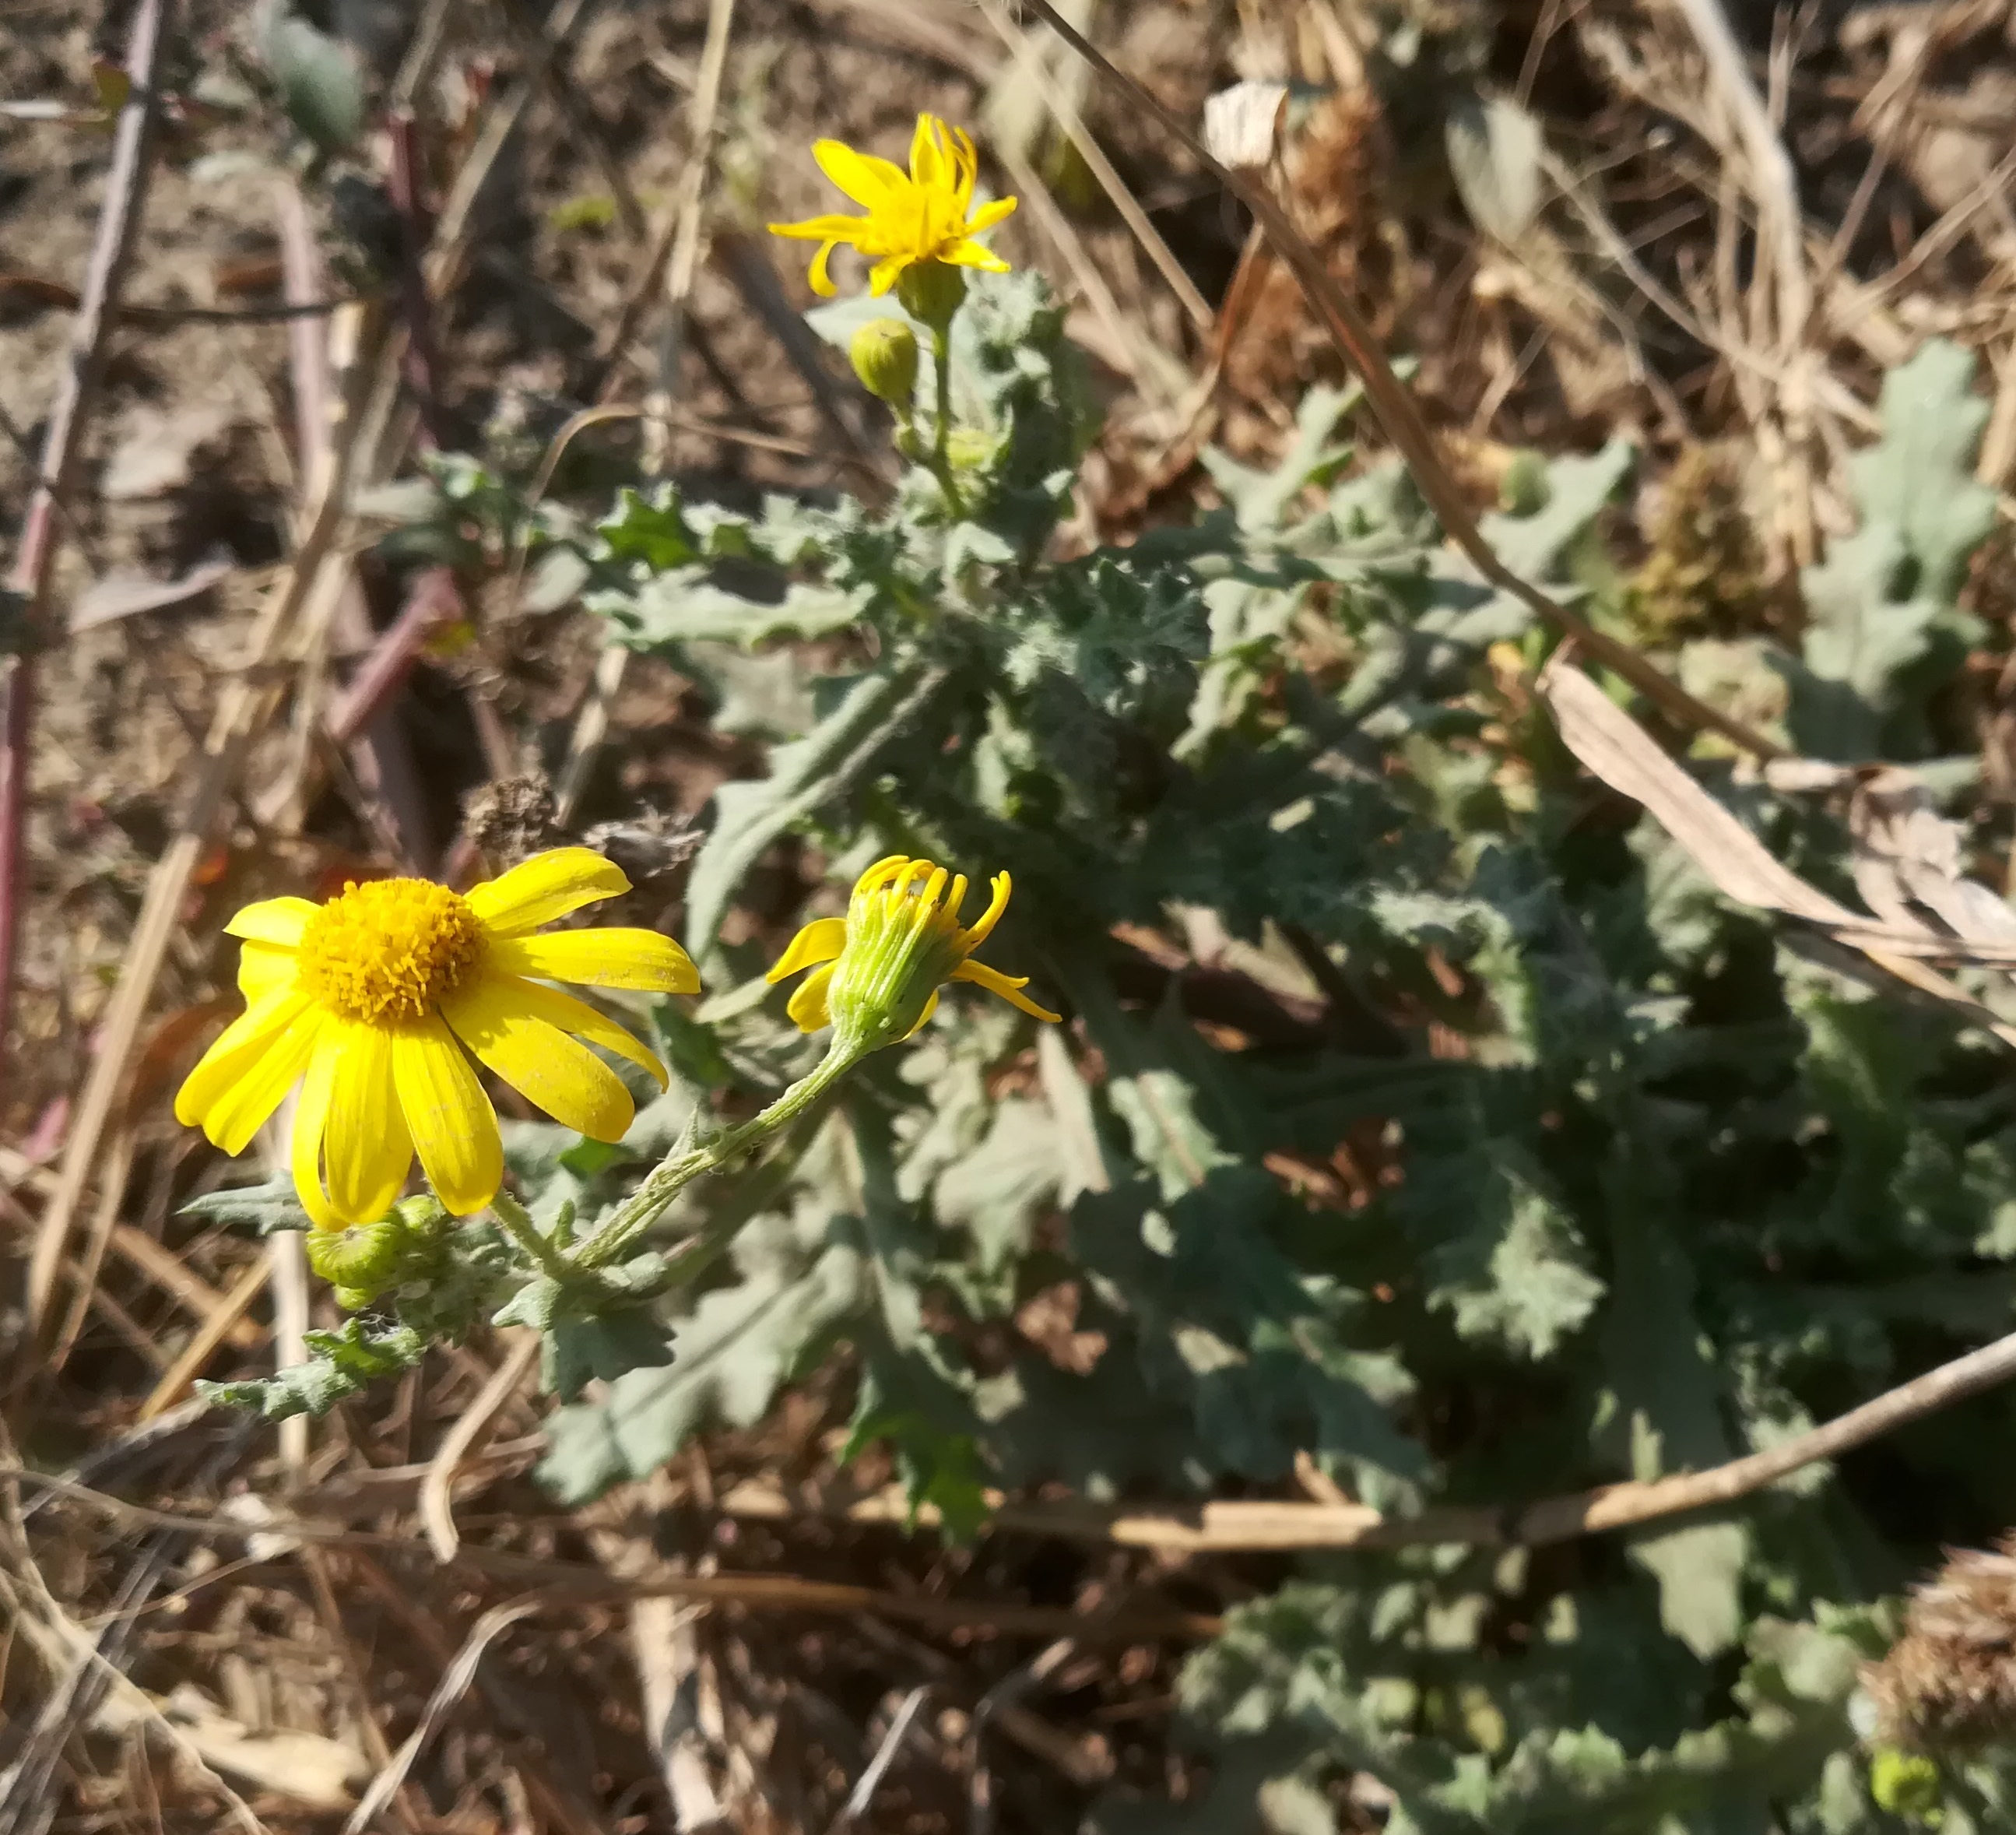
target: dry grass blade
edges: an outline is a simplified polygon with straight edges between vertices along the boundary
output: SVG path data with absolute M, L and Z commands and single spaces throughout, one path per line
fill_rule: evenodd
M 417 1725 L 387 1766 L 375 1777 L 344 1825 L 344 1835 L 362 1835 L 389 1803 L 430 1738 L 474 1682 L 479 1665 L 489 1647 L 511 1627 L 542 1609 L 537 1599 L 518 1599 L 490 1610 L 477 1620 L 432 1693 Z
M 1508 593 L 1690 729 L 1715 730 L 1757 758 L 1776 758 L 1784 749 L 1758 731 L 1690 694 L 1634 650 L 1598 631 L 1507 567 L 1487 542 L 1419 408 L 1382 353 L 1370 326 L 1266 190 L 1225 167 L 1183 123 L 1134 79 L 1119 70 L 1044 0 L 1026 0 L 1026 4 L 1106 78 L 1188 148 L 1215 179 L 1252 211 L 1332 338 L 1361 380 L 1378 424 L 1405 460 L 1419 489 L 1449 535 L 1488 582 Z
M 931 1693 L 930 1684 L 916 1685 L 902 1702 L 869 1766 L 864 1771 L 837 1816 L 828 1827 L 827 1835 L 841 1835 L 867 1812 L 883 1780 L 897 1757 Z
M 185 1397 L 194 1381 L 268 1284 L 272 1270 L 270 1260 L 262 1257 L 247 1264 L 211 1316 L 205 1321 L 141 1406 L 135 1416 L 136 1425 L 152 1422 Z
M 461 1541 L 452 1515 L 452 1487 L 458 1469 L 533 1368 L 539 1354 L 541 1340 L 536 1333 L 520 1334 L 506 1357 L 448 1433 L 427 1469 L 419 1491 L 419 1509 L 427 1538 L 439 1561 L 452 1561 Z

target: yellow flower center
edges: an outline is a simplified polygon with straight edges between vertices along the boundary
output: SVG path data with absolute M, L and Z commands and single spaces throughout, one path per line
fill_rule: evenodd
M 299 952 L 300 982 L 321 1005 L 344 1018 L 370 1025 L 387 1026 L 421 1019 L 459 988 L 480 963 L 485 947 L 484 927 L 467 900 L 445 887 L 419 879 L 394 878 L 351 884 L 320 909 L 304 928 Z

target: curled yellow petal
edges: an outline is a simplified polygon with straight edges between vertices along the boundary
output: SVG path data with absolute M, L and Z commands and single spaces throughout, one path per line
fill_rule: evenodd
M 813 1033 L 825 1029 L 832 1022 L 828 1002 L 828 990 L 834 972 L 832 963 L 826 963 L 815 968 L 795 990 L 787 1004 L 787 1012 L 803 1033 Z
M 976 236 L 994 226 L 1013 214 L 1017 207 L 1018 199 L 1012 195 L 991 201 L 971 215 L 965 227 L 969 236 Z
M 920 113 L 915 128 L 909 156 L 911 182 L 921 190 L 950 189 L 953 177 L 952 164 L 945 143 L 946 125 L 935 115 Z
M 827 214 L 791 223 L 773 223 L 765 225 L 769 233 L 788 239 L 855 243 L 869 220 L 837 214 Z
M 620 868 L 592 850 L 570 847 L 537 854 L 495 879 L 473 887 L 465 896 L 479 918 L 494 933 L 509 936 L 521 936 L 591 903 L 628 891 L 631 884 Z
M 502 1181 L 502 1142 L 494 1110 L 464 1052 L 443 1019 L 433 1017 L 399 1030 L 394 1038 L 394 1072 L 399 1104 L 429 1181 L 443 1205 L 455 1215 L 466 1217 L 484 1208 Z
M 967 267 L 992 272 L 1006 272 L 1010 271 L 1010 265 L 980 243 L 967 239 L 941 251 L 938 258 L 949 265 Z
M 812 921 L 801 928 L 766 975 L 766 980 L 773 985 L 809 966 L 836 959 L 845 945 L 847 932 L 846 920 L 838 918 L 826 918 Z
M 1060 1015 L 1041 1007 L 1020 991 L 1028 984 L 1028 977 L 1009 977 L 988 966 L 969 959 L 960 964 L 950 979 L 975 984 L 1002 997 L 1021 1011 L 1046 1022 L 1060 1023 Z
M 656 932 L 628 927 L 603 927 L 502 939 L 492 944 L 488 962 L 492 972 L 566 982 L 581 985 L 667 993 L 697 993 L 700 987 L 698 970 L 678 943 Z

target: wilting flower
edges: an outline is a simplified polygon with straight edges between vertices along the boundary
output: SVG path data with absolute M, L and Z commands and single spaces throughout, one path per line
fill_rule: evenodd
M 826 138 L 814 143 L 814 157 L 828 178 L 868 213 L 864 217 L 824 215 L 803 222 L 768 225 L 773 234 L 821 243 L 808 272 L 814 291 L 831 296 L 837 290 L 827 269 L 831 252 L 841 243 L 854 247 L 873 262 L 868 282 L 873 295 L 887 294 L 907 268 L 934 262 L 998 272 L 1008 272 L 1008 264 L 972 238 L 1006 218 L 1017 205 L 1014 196 L 993 200 L 969 215 L 978 165 L 971 137 L 932 114 L 920 115 L 912 144 L 909 175 L 887 160 L 858 153 L 840 142 Z
M 225 929 L 243 940 L 238 979 L 248 1008 L 212 1045 L 179 1090 L 175 1114 L 229 1154 L 240 1153 L 298 1080 L 303 1083 L 292 1134 L 292 1173 L 303 1206 L 320 1228 L 378 1220 L 400 1195 L 416 1151 L 434 1191 L 450 1212 L 466 1216 L 487 1206 L 502 1182 L 502 1146 L 497 1120 L 471 1056 L 566 1126 L 603 1142 L 620 1140 L 633 1118 L 634 1103 L 619 1077 L 580 1040 L 603 1047 L 667 1081 L 658 1060 L 622 1027 L 547 981 L 671 993 L 697 992 L 698 972 L 677 943 L 651 931 L 614 927 L 535 935 L 541 925 L 629 887 L 620 869 L 586 849 L 546 851 L 463 895 L 423 879 L 392 878 L 352 884 L 325 904 L 290 896 L 254 903 L 237 913 Z
M 862 1052 L 906 1039 L 930 1019 L 947 981 L 970 982 L 999 995 L 1024 1012 L 1049 1022 L 1060 1018 L 1021 993 L 1029 978 L 1007 976 L 970 958 L 994 928 L 1009 903 L 1011 879 L 1005 871 L 994 876 L 992 899 L 974 925 L 962 928 L 957 916 L 969 884 L 964 875 L 952 878 L 931 861 L 898 855 L 880 860 L 862 873 L 854 888 L 846 917 L 816 919 L 801 928 L 767 977 L 772 984 L 810 967 L 812 971 L 788 1002 L 790 1016 L 808 1033 L 833 1025 L 842 1047 Z

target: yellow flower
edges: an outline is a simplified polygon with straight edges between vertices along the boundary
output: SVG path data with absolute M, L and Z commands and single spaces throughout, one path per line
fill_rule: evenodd
M 972 982 L 998 994 L 1024 1012 L 1049 1022 L 1060 1018 L 1021 993 L 1028 977 L 1011 978 L 970 958 L 992 930 L 1010 902 L 1010 878 L 1005 871 L 994 876 L 991 902 L 973 927 L 962 929 L 957 917 L 969 883 L 963 874 L 953 878 L 933 862 L 898 855 L 880 860 L 862 874 L 854 888 L 846 917 L 816 919 L 801 928 L 766 978 L 773 984 L 809 967 L 814 971 L 792 995 L 787 1011 L 802 1030 L 812 1033 L 833 1024 L 842 1047 L 862 1052 L 908 1038 L 929 1019 L 938 1005 L 941 985 L 951 980 Z
M 869 290 L 877 297 L 887 294 L 907 267 L 934 261 L 1005 273 L 1009 265 L 972 238 L 1006 218 L 1017 205 L 1013 196 L 994 200 L 969 215 L 978 163 L 970 135 L 926 113 L 920 116 L 912 144 L 909 175 L 887 160 L 862 154 L 832 139 L 815 142 L 813 155 L 829 180 L 869 213 L 862 218 L 829 214 L 797 223 L 769 225 L 776 235 L 821 243 L 808 273 L 814 291 L 829 297 L 837 290 L 827 269 L 833 247 L 846 243 L 873 261 Z
M 629 887 L 621 870 L 590 851 L 574 847 L 543 853 L 463 895 L 425 880 L 394 878 L 351 884 L 326 904 L 288 896 L 248 905 L 225 928 L 243 941 L 238 979 L 248 1008 L 214 1044 L 180 1088 L 175 1112 L 228 1153 L 240 1153 L 298 1080 L 304 1080 L 292 1133 L 292 1174 L 302 1203 L 319 1228 L 371 1222 L 383 1216 L 401 1192 L 416 1149 L 434 1191 L 450 1212 L 467 1216 L 488 1204 L 502 1182 L 502 1148 L 497 1119 L 470 1056 L 567 1127 L 604 1142 L 620 1140 L 633 1118 L 633 1101 L 619 1078 L 579 1040 L 602 1046 L 667 1081 L 658 1060 L 625 1029 L 547 981 L 663 993 L 697 992 L 697 971 L 675 942 L 648 930 L 613 928 L 535 935 L 539 926 Z

